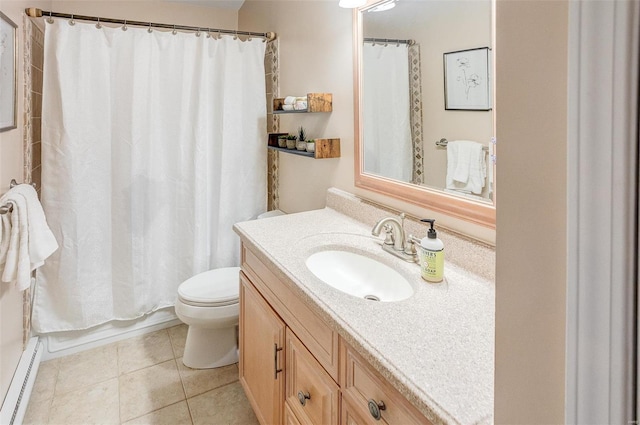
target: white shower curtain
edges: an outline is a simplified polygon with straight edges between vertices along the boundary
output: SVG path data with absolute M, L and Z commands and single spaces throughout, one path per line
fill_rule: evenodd
M 409 68 L 408 50 L 406 44 L 385 46 L 378 44 L 365 43 L 363 50 L 363 115 L 364 141 L 364 168 L 366 172 L 406 182 L 412 181 L 413 150 L 411 138 Z
M 72 26 L 60 20 L 46 26 L 42 134 L 42 200 L 49 223 L 61 247 L 38 272 L 32 322 L 36 333 L 85 329 L 108 321 L 131 319 L 174 304 L 178 284 L 194 274 L 216 267 L 239 265 L 239 240 L 231 228 L 235 222 L 250 219 L 266 209 L 266 149 L 263 142 L 266 116 L 264 66 L 265 43 L 259 38 L 243 42 L 226 36 L 219 40 L 189 33 L 165 32 L 129 27 L 127 31 L 81 23 Z

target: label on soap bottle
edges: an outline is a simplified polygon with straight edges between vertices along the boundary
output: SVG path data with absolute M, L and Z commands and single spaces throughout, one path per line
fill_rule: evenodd
M 423 248 L 420 251 L 420 257 L 421 275 L 424 280 L 434 283 L 440 282 L 443 280 L 444 260 L 444 249 L 437 251 L 428 250 Z

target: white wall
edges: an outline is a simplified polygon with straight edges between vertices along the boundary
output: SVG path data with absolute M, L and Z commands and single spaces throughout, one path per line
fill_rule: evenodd
M 497 137 L 500 142 L 499 159 L 496 258 L 496 334 L 495 423 L 564 424 L 567 266 L 567 204 L 567 79 L 568 1 L 500 0 L 497 5 L 496 79 Z
M 23 116 L 22 112 L 24 108 L 23 95 L 22 54 L 22 5 L 12 2 L 3 1 L 0 10 L 19 26 L 18 31 L 18 62 L 19 66 L 18 75 L 18 103 L 17 110 L 18 128 L 13 130 L 0 133 L 0 194 L 5 193 L 9 188 L 10 179 L 15 179 L 21 183 L 23 177 L 23 151 L 22 136 Z M 22 318 L 23 314 L 22 293 L 16 290 L 13 285 L 0 283 L 0 401 L 3 401 L 22 352 Z
M 335 2 L 309 1 L 250 1 L 243 4 L 239 14 L 239 27 L 245 30 L 276 31 L 279 39 L 280 96 L 293 95 L 303 95 L 310 92 L 328 92 L 333 94 L 333 113 L 280 115 L 280 131 L 285 132 L 295 132 L 300 125 L 304 126 L 309 138 L 341 138 L 341 158 L 335 159 L 315 160 L 292 155 L 280 154 L 280 208 L 289 213 L 324 207 L 326 189 L 332 186 L 341 186 L 346 182 L 353 188 L 353 99 L 351 31 L 352 14 L 351 10 L 339 8 Z

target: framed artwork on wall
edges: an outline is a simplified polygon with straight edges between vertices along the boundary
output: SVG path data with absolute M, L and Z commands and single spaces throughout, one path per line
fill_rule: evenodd
M 491 110 L 491 99 L 492 95 L 490 70 L 491 64 L 489 47 L 473 49 L 444 53 L 444 68 L 445 110 L 463 110 L 486 111 Z
M 17 104 L 17 42 L 16 37 L 17 29 L 17 25 L 13 22 L 4 14 L 0 11 L 0 132 L 16 128 L 17 124 L 17 116 L 16 112 Z

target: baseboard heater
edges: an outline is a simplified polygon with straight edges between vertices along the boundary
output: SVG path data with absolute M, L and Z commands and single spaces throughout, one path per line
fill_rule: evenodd
M 21 425 L 23 421 L 37 374 L 42 354 L 42 345 L 39 341 L 39 337 L 32 337 L 29 341 L 26 348 L 21 357 L 0 411 L 0 424 L 5 425 Z

